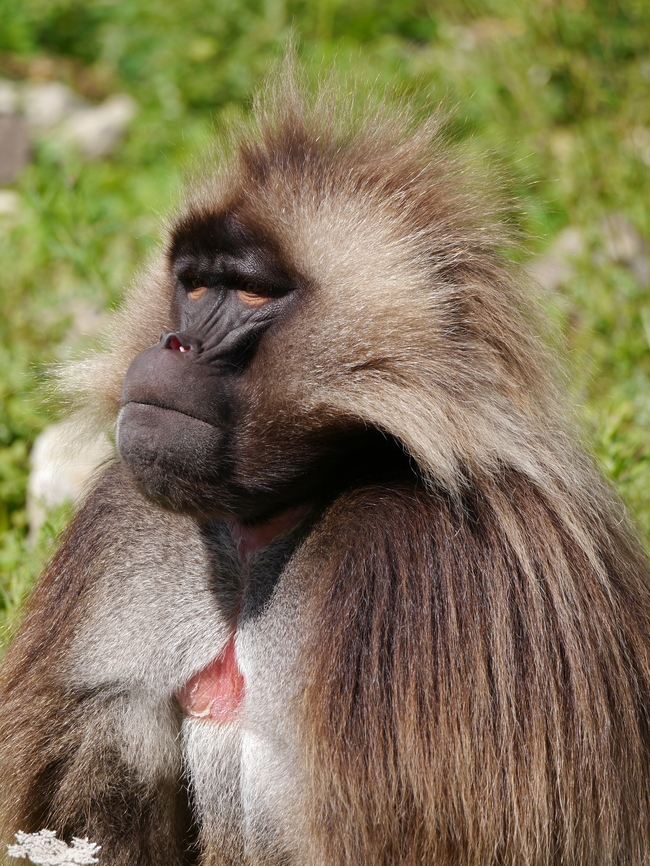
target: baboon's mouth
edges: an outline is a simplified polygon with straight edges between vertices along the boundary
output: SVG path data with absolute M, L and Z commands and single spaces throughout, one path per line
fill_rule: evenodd
M 177 416 L 182 416 L 176 420 L 180 423 L 183 418 L 195 422 L 206 425 L 213 428 L 215 425 L 204 419 L 178 408 L 166 405 L 162 401 L 158 402 L 151 400 L 144 401 L 142 400 L 128 400 L 121 405 L 120 414 L 128 407 L 140 407 L 143 409 L 148 409 L 171 413 Z
M 215 426 L 204 420 L 193 416 L 177 409 L 148 402 L 130 401 L 123 405 L 119 413 L 116 432 L 118 452 L 128 463 L 141 461 L 150 462 L 158 458 L 163 460 L 177 453 L 189 458 L 192 451 L 196 451 L 196 457 L 203 456 L 208 448 L 212 448 L 221 437 L 221 433 Z

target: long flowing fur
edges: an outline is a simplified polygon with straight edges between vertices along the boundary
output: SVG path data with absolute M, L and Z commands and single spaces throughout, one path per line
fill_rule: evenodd
M 506 470 L 454 500 L 442 492 L 424 496 L 398 490 L 363 490 L 336 504 L 321 530 L 314 572 L 319 575 L 313 598 L 317 637 L 307 652 L 312 673 L 303 701 L 315 805 L 314 823 L 323 849 L 313 863 L 488 864 L 639 864 L 649 862 L 648 698 L 650 691 L 648 640 L 650 621 L 646 563 L 619 525 L 605 519 L 587 554 L 542 492 L 519 474 Z M 595 552 L 601 564 L 598 571 L 590 564 Z

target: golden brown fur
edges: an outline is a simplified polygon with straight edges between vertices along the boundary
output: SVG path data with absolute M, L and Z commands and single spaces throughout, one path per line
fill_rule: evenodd
M 316 820 L 327 863 L 477 864 L 635 864 L 649 862 L 648 817 L 649 811 L 647 703 L 650 685 L 647 638 L 650 619 L 645 562 L 615 524 L 594 542 L 603 566 L 599 575 L 541 491 L 513 472 L 505 471 L 455 502 L 442 492 L 425 497 L 398 491 L 361 491 L 335 507 L 345 509 L 344 537 L 341 520 L 323 526 L 316 572 L 322 575 L 313 596 L 315 622 L 323 623 L 309 652 L 312 675 L 303 700 L 315 793 Z M 332 563 L 332 548 L 341 555 Z
M 352 119 L 327 93 L 310 105 L 290 81 L 259 100 L 254 128 L 238 135 L 230 158 L 192 188 L 176 224 L 230 211 L 277 249 L 308 286 L 300 316 L 290 317 L 254 359 L 260 374 L 247 396 L 255 411 L 241 442 L 258 445 L 260 468 L 278 438 L 347 418 L 381 430 L 409 453 L 418 478 L 387 479 L 346 491 L 327 506 L 293 556 L 310 586 L 303 608 L 305 627 L 294 676 L 302 685 L 294 707 L 307 789 L 293 863 L 334 866 L 416 866 L 637 866 L 650 863 L 650 581 L 647 559 L 620 514 L 621 508 L 569 435 L 557 389 L 549 377 L 521 274 L 502 257 L 503 233 L 439 139 L 435 122 L 417 126 L 405 110 Z M 75 741 L 75 722 L 49 738 L 41 723 L 25 719 L 25 699 L 42 701 L 48 731 L 62 725 L 72 699 L 64 688 L 36 697 L 45 618 L 77 617 L 84 606 L 79 582 L 101 570 L 96 547 L 86 567 L 85 519 L 98 546 L 120 544 L 99 519 L 85 512 L 39 593 L 4 671 L 0 753 L 16 790 L 3 805 L 16 829 L 34 829 L 53 806 L 27 807 L 43 766 L 54 766 L 46 751 Z M 124 372 L 135 355 L 174 325 L 171 279 L 164 260 L 138 280 L 114 326 L 113 350 L 73 369 L 71 377 L 103 420 L 116 414 Z M 141 803 L 160 802 L 146 814 L 184 814 L 177 797 L 140 791 Z M 136 846 L 131 853 L 108 863 L 163 863 Z M 45 648 L 48 671 L 57 663 L 58 642 Z M 93 827 L 92 816 L 80 826 L 58 824 L 79 836 Z M 221 863 L 222 852 L 207 849 L 205 863 Z M 63 624 L 62 653 L 72 626 Z

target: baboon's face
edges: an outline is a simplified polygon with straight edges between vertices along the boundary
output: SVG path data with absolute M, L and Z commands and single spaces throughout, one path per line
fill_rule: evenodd
M 172 508 L 207 516 L 233 515 L 248 520 L 264 519 L 276 512 L 326 496 L 379 461 L 386 464 L 386 451 L 395 449 L 381 434 L 349 420 L 311 417 L 286 404 L 276 385 L 281 367 L 283 381 L 293 359 L 275 347 L 280 332 L 293 317 L 299 316 L 309 287 L 306 279 L 288 264 L 277 244 L 262 232 L 249 228 L 231 211 L 225 214 L 186 217 L 173 232 L 168 252 L 170 273 L 174 283 L 174 312 L 177 328 L 134 359 L 124 381 L 118 428 L 118 449 L 146 495 Z

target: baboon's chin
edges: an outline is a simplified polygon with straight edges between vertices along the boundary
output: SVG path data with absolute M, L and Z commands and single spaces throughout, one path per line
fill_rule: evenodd
M 219 463 L 219 451 L 223 436 L 217 428 L 207 423 L 174 410 L 142 403 L 129 402 L 120 410 L 117 427 L 117 447 L 120 455 L 129 468 L 142 492 L 149 498 L 166 507 L 197 514 L 212 513 L 219 507 L 215 499 L 215 470 Z

